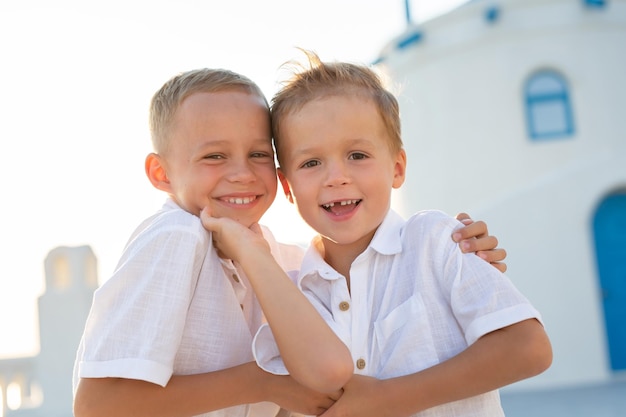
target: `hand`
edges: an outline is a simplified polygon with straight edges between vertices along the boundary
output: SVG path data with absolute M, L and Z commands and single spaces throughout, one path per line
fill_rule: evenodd
M 211 216 L 209 209 L 205 207 L 200 214 L 201 221 L 206 230 L 211 231 L 214 244 L 218 250 L 220 257 L 228 258 L 240 262 L 245 255 L 251 251 L 260 250 L 270 251 L 269 245 L 263 237 L 260 226 L 256 223 L 247 228 L 235 220 L 228 218 L 216 218 Z
M 333 405 L 342 396 L 342 390 L 331 394 L 322 394 L 307 388 L 297 382 L 291 376 L 280 376 L 268 374 L 268 376 L 274 380 L 271 384 L 276 384 L 271 390 L 274 396 L 270 400 L 285 409 L 293 412 L 311 416 L 313 415 L 317 416 L 323 413 Z
M 323 414 L 319 417 L 381 417 L 394 415 L 392 408 L 383 391 L 380 387 L 381 381 L 376 378 L 355 374 L 345 386 L 341 397 Z
M 456 219 L 462 222 L 466 226 L 455 231 L 452 236 L 453 240 L 458 243 L 462 251 L 466 253 L 476 252 L 477 255 L 504 273 L 507 269 L 507 265 L 503 261 L 507 255 L 505 250 L 501 248 L 497 248 L 498 240 L 495 236 L 489 236 L 487 226 L 485 222 L 481 221 L 474 222 L 467 213 L 458 213 Z

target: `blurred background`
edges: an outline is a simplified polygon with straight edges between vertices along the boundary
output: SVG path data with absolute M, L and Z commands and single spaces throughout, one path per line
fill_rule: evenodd
M 68 377 L 93 290 L 109 276 L 132 229 L 162 204 L 164 196 L 150 186 L 143 172 L 143 158 L 151 150 L 146 118 L 150 96 L 173 74 L 197 67 L 225 67 L 250 76 L 270 98 L 278 87 L 280 63 L 300 56 L 295 46 L 314 50 L 325 60 L 343 60 L 373 65 L 388 77 L 401 105 L 403 136 L 409 159 L 408 181 L 394 196 L 394 208 L 406 216 L 419 209 L 438 208 L 452 214 L 463 210 L 486 222 L 508 252 L 508 275 L 541 311 L 555 351 L 554 365 L 541 376 L 504 388 L 503 402 L 508 415 L 515 415 L 515 404 L 529 406 L 524 393 L 552 393 L 600 386 L 626 393 L 626 243 L 626 141 L 623 124 L 626 94 L 626 0 L 594 0 L 354 1 L 173 1 L 129 2 L 39 1 L 0 1 L 0 84 L 0 131 L 5 139 L 1 174 L 7 181 L 0 219 L 0 399 L 0 416 L 71 416 L 71 382 L 59 382 Z M 281 240 L 305 244 L 313 234 L 281 196 L 263 220 Z M 568 415 L 585 415 L 585 406 L 604 407 L 626 407 L 602 397 L 608 390 L 599 390 L 594 400 L 560 401 Z M 543 403 L 532 415 L 555 415 L 555 411 Z

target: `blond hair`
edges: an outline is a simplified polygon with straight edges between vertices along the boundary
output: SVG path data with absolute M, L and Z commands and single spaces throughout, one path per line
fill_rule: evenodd
M 167 151 L 169 143 L 170 131 L 174 118 L 179 107 L 186 98 L 195 93 L 204 92 L 243 91 L 262 98 L 269 110 L 269 106 L 265 97 L 258 85 L 245 76 L 229 70 L 202 68 L 180 73 L 169 80 L 155 93 L 151 100 L 149 112 L 149 125 L 154 152 L 163 153 Z
M 283 65 L 292 71 L 292 76 L 272 99 L 271 111 L 273 136 L 278 160 L 280 161 L 281 122 L 287 117 L 298 111 L 307 103 L 320 98 L 337 95 L 356 95 L 373 101 L 383 121 L 390 139 L 390 147 L 393 153 L 402 149 L 401 128 L 400 122 L 399 105 L 396 98 L 385 86 L 380 76 L 372 69 L 366 66 L 343 62 L 322 62 L 318 55 L 312 51 L 302 50 L 308 61 L 308 65 L 292 61 Z

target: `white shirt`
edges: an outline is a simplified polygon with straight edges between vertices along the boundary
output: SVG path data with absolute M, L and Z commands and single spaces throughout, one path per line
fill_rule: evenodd
M 324 261 L 315 247 L 320 243 L 317 237 L 305 255 L 298 280 L 299 286 L 338 335 L 350 349 L 355 363 L 355 373 L 386 379 L 414 373 L 444 361 L 456 355 L 487 333 L 530 318 L 540 319 L 539 313 L 513 285 L 510 280 L 489 264 L 472 254 L 463 254 L 451 238 L 452 231 L 461 225 L 458 221 L 438 211 L 419 212 L 406 221 L 391 210 L 366 249 L 353 263 L 350 272 L 350 293 L 344 278 Z M 418 416 L 503 416 L 497 390 L 482 395 L 432 408 Z M 259 330 L 254 342 L 255 358 L 261 367 L 273 373 L 285 374 L 286 370 L 279 356 L 269 328 L 265 326 Z
M 243 272 L 230 261 L 218 258 L 209 234 L 203 227 L 199 218 L 186 212 L 168 199 L 161 210 L 141 224 L 132 235 L 113 275 L 95 292 L 91 309 L 77 355 L 74 372 L 74 390 L 80 377 L 90 378 L 113 377 L 137 379 L 165 386 L 172 375 L 195 374 L 223 369 L 252 361 L 251 342 L 263 319 L 260 307 Z M 298 270 L 302 257 L 302 250 L 298 247 L 278 244 L 268 230 L 264 228 L 264 233 L 278 262 L 288 271 Z M 201 416 L 247 416 L 253 414 L 251 405 L 240 405 Z

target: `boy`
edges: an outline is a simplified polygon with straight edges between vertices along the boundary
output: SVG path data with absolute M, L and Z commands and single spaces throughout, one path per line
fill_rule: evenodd
M 501 273 L 475 257 L 461 254 L 449 237 L 460 223 L 438 211 L 421 211 L 406 221 L 390 210 L 391 189 L 400 187 L 405 179 L 406 155 L 401 143 L 399 110 L 396 98 L 384 88 L 375 73 L 365 67 L 340 63 L 322 63 L 313 53 L 308 53 L 310 68 L 297 75 L 273 98 L 272 125 L 282 187 L 305 221 L 319 233 L 305 255 L 298 279 L 299 286 L 351 351 L 356 372 L 339 399 L 323 416 L 503 416 L 497 388 L 545 371 L 552 361 L 551 347 L 536 310 Z M 285 373 L 267 325 L 255 337 L 254 354 L 260 366 L 270 372 Z M 232 222 L 211 219 L 209 210 L 202 213 L 204 226 L 215 231 L 219 246 L 226 248 Z
M 75 416 L 181 416 L 204 415 L 227 416 L 270 415 L 279 408 L 261 409 L 246 404 L 270 401 L 306 414 L 320 414 L 339 397 L 338 389 L 353 372 L 350 354 L 283 272 L 258 267 L 247 270 L 227 259 L 220 258 L 198 217 L 200 209 L 208 205 L 215 215 L 234 219 L 247 227 L 257 223 L 273 201 L 277 185 L 267 101 L 252 81 L 230 71 L 206 69 L 186 72 L 169 80 L 153 97 L 150 110 L 151 133 L 155 152 L 147 156 L 144 169 L 153 186 L 169 195 L 161 211 L 144 221 L 132 235 L 113 276 L 97 291 L 77 356 L 75 379 Z M 250 341 L 263 320 L 260 306 L 275 332 L 290 371 L 313 389 L 303 387 L 290 377 L 271 375 L 260 370 L 253 360 Z M 264 240 L 257 240 L 246 261 L 261 265 L 255 254 L 263 254 L 267 247 L 284 271 L 298 271 L 303 253 L 297 248 L 278 244 L 267 229 L 262 229 Z M 467 241 L 474 248 L 490 250 L 494 241 L 487 238 Z M 484 224 L 473 224 L 463 233 L 486 235 Z M 502 252 L 482 252 L 495 261 L 501 260 Z M 303 363 L 297 360 L 299 355 L 312 359 Z
M 258 87 L 245 77 L 223 70 L 200 70 L 187 73 L 168 81 L 155 95 L 151 103 L 151 130 L 155 152 L 147 156 L 144 168 L 152 185 L 170 195 L 161 211 L 144 221 L 132 235 L 114 274 L 96 293 L 77 358 L 75 414 L 116 416 L 131 415 L 199 415 L 208 411 L 222 409 L 217 415 L 247 415 L 249 406 L 243 404 L 271 400 L 284 406 L 316 410 L 337 398 L 336 393 L 352 374 L 351 357 L 346 349 L 284 273 L 264 272 L 263 282 L 259 282 L 228 260 L 220 259 L 198 217 L 201 208 L 207 206 L 220 215 L 236 219 L 246 226 L 256 223 L 274 200 L 277 184 L 267 102 Z M 261 304 L 269 322 L 298 338 L 287 338 L 283 353 L 308 354 L 306 350 L 318 337 L 325 341 L 326 352 L 324 362 L 332 361 L 335 373 L 327 379 L 317 372 L 319 384 L 314 388 L 325 395 L 304 391 L 296 385 L 258 371 L 250 351 L 252 336 L 262 322 Z M 277 244 L 266 229 L 265 236 L 276 258 L 286 270 L 297 269 L 301 257 L 300 251 Z M 297 405 L 292 400 L 305 395 L 310 398 Z M 313 361 L 308 372 L 324 369 Z M 251 285 L 258 297 L 252 297 Z

